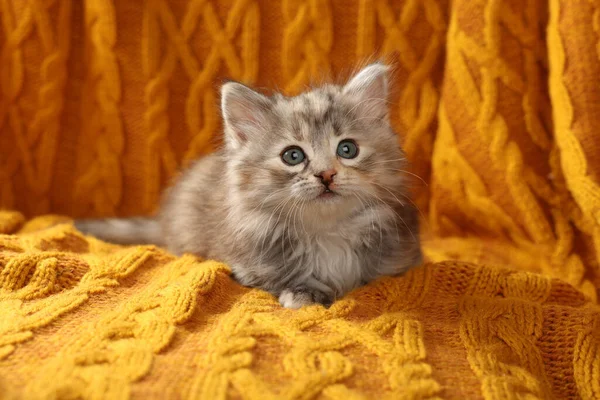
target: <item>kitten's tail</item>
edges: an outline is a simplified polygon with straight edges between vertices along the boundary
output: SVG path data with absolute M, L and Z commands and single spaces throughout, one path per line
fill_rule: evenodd
M 113 218 L 76 220 L 74 223 L 75 227 L 82 233 L 93 236 L 104 241 L 122 245 L 147 244 L 164 245 L 163 234 L 158 220 L 150 217 L 135 217 L 131 218 Z

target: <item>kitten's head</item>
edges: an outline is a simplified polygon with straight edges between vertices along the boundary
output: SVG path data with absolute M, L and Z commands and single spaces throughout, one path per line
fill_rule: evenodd
M 388 92 L 388 67 L 378 63 L 367 66 L 357 74 L 344 86 L 326 85 L 293 97 L 278 95 L 267 97 L 241 84 L 232 82 L 225 84 L 222 89 L 222 109 L 225 125 L 225 143 L 230 177 L 239 201 L 248 207 L 265 211 L 298 209 L 300 213 L 308 213 L 322 218 L 333 217 L 352 212 L 365 205 L 383 201 L 388 204 L 400 201 L 403 190 L 403 180 L 400 171 L 405 160 L 397 138 L 389 123 L 387 98 Z

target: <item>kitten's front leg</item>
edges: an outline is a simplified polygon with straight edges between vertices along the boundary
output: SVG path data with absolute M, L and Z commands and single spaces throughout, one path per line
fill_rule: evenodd
M 321 304 L 327 308 L 333 303 L 335 299 L 333 291 L 329 290 L 325 291 L 306 284 L 302 284 L 292 288 L 284 289 L 279 296 L 279 301 L 282 306 L 286 308 L 295 309 L 301 308 L 303 306 L 317 303 Z
M 258 267 L 252 268 L 243 267 L 242 264 L 234 264 L 232 266 L 232 277 L 241 284 L 246 286 L 259 288 L 268 291 L 277 296 L 281 305 L 286 308 L 295 309 L 301 308 L 302 306 L 317 303 L 329 307 L 335 299 L 335 294 L 333 290 L 313 277 L 299 281 L 290 283 L 282 290 L 281 283 L 277 281 L 278 274 L 273 270 L 262 265 Z

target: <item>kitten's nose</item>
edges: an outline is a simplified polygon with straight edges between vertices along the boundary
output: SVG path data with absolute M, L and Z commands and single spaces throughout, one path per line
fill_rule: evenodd
M 333 178 L 337 173 L 338 172 L 334 169 L 330 169 L 319 173 L 319 174 L 314 175 L 319 178 L 320 178 L 322 183 L 327 187 L 333 182 Z

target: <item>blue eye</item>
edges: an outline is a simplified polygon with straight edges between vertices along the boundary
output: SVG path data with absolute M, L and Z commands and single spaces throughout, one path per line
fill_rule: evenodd
M 355 158 L 358 154 L 358 147 L 356 143 L 352 140 L 343 140 L 338 144 L 337 151 L 337 155 L 343 158 L 350 159 Z
M 305 155 L 301 148 L 294 146 L 286 149 L 281 155 L 282 160 L 287 164 L 292 166 L 297 165 L 301 163 L 305 160 Z

